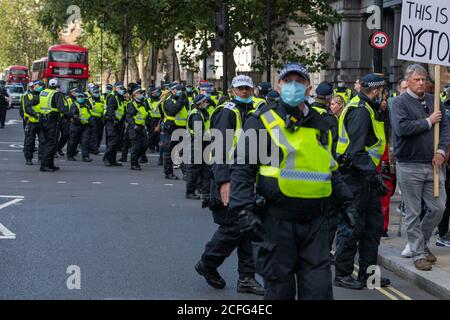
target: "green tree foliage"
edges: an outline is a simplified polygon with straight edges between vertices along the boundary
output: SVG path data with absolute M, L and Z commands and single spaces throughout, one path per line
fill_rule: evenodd
M 0 66 L 2 70 L 10 65 L 23 65 L 31 68 L 32 62 L 47 55 L 48 48 L 51 44 L 51 38 L 49 33 L 43 29 L 41 25 L 37 22 L 37 17 L 43 4 L 38 0 L 16 0 L 12 1 L 6 0 L 0 0 L 0 29 L 3 30 L 2 37 L 2 43 L 0 47 Z

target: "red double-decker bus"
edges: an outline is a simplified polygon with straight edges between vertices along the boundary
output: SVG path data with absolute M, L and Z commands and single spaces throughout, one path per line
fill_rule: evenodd
M 84 91 L 89 77 L 88 49 L 79 46 L 63 44 L 64 45 L 55 45 L 49 48 L 48 53 L 48 57 L 38 60 L 33 63 L 33 80 L 41 80 L 47 83 L 48 79 L 54 78 L 58 79 L 61 91 L 67 93 L 73 88 L 77 87 Z
M 25 87 L 28 83 L 29 81 L 28 68 L 24 66 L 19 66 L 16 65 L 8 67 L 5 71 L 5 80 L 7 84 L 20 84 L 24 86 Z
M 45 57 L 40 59 L 33 62 L 31 72 L 31 80 L 34 81 L 40 80 L 46 83 L 47 81 L 47 61 L 48 59 L 49 58 Z

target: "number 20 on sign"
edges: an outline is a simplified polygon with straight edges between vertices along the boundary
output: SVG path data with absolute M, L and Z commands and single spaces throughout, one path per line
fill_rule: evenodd
M 388 35 L 384 32 L 379 31 L 372 34 L 370 41 L 371 46 L 377 49 L 385 49 L 387 46 L 389 42 Z

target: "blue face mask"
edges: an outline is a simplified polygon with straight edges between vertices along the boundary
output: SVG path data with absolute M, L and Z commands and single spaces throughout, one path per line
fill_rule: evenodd
M 144 100 L 144 95 L 140 95 L 139 96 L 138 95 L 136 99 L 138 100 L 136 101 L 140 101 Z
M 247 104 L 249 104 L 253 102 L 253 97 L 249 96 L 251 97 L 245 99 L 238 96 L 237 95 L 235 99 L 239 102 Z
M 186 92 L 189 93 L 193 92 L 192 91 L 192 88 L 186 88 Z
M 96 93 L 97 94 L 93 94 L 94 99 L 95 98 L 99 98 L 100 96 L 100 94 Z
M 282 101 L 291 107 L 297 107 L 304 102 L 306 98 L 305 94 L 306 90 L 306 86 L 298 82 L 294 81 L 291 82 L 283 84 L 281 92 L 281 97 Z
M 85 100 L 84 98 L 77 98 L 78 103 L 83 104 L 84 104 Z
M 178 97 L 181 97 L 182 93 L 182 91 L 178 90 L 176 93 L 177 98 Z
M 118 93 L 122 96 L 125 94 L 125 90 L 119 90 Z
M 107 94 L 107 95 L 111 93 L 111 90 L 107 90 L 106 89 L 105 94 Z
M 41 92 L 43 91 L 43 87 L 41 86 L 39 86 L 36 91 L 40 93 Z

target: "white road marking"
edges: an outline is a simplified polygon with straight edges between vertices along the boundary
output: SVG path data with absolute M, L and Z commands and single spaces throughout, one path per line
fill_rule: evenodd
M 28 183 L 31 181 L 26 180 L 22 180 L 19 182 L 24 183 Z
M 92 182 L 92 184 L 98 185 L 102 184 L 102 182 Z
M 68 182 L 64 181 L 58 181 L 57 184 L 65 184 Z
M 0 198 L 8 198 L 19 199 L 23 199 L 26 197 L 22 196 L 18 196 L 6 195 L 0 195 Z
M 139 185 L 139 183 L 130 183 L 130 185 Z
M 4 158 L 1 160 L 7 161 L 8 159 L 9 158 Z
M 18 150 L 0 150 L 0 152 L 6 152 L 19 153 L 24 151 Z
M 163 186 L 175 186 L 172 184 L 166 184 Z
M 0 205 L 0 210 L 12 205 L 19 202 L 25 200 L 23 199 L 14 199 L 10 201 Z
M 0 222 L 0 239 L 3 240 L 12 240 L 16 239 L 16 234 L 13 233 L 2 224 Z

